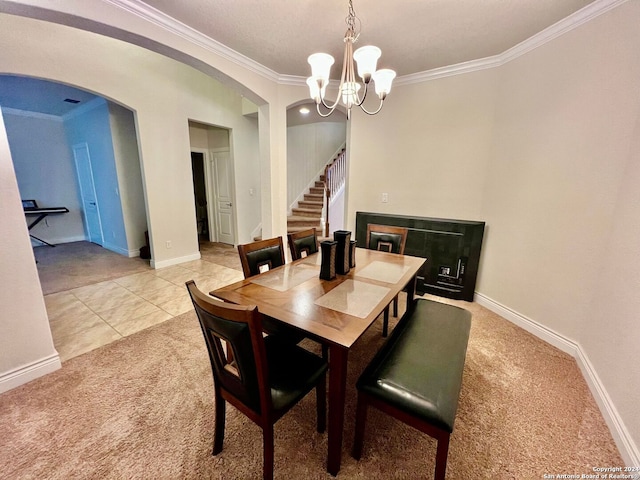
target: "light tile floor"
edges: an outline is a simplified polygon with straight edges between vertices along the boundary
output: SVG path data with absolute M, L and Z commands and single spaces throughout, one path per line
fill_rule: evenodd
M 166 268 L 133 274 L 119 278 L 44 296 L 52 332 L 54 344 L 63 362 L 69 359 L 189 311 L 193 308 L 185 285 L 186 281 L 193 279 L 201 290 L 206 292 L 243 279 L 242 271 L 211 262 L 211 256 L 208 260 L 202 259 Z

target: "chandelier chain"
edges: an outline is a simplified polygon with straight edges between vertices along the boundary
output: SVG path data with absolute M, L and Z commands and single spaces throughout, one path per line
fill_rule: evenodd
M 361 21 L 357 16 L 353 7 L 352 0 L 349 0 L 349 4 L 348 15 L 345 19 L 348 29 L 345 38 L 350 35 L 351 37 L 351 41 L 355 43 L 359 36 L 361 29 Z

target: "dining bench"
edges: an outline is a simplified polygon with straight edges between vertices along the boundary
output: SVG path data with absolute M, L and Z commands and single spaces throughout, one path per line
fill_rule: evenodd
M 358 393 L 355 434 L 352 456 L 359 460 L 362 453 L 367 407 L 372 406 L 429 435 L 437 440 L 435 479 L 440 480 L 445 478 L 449 441 L 453 429 L 461 386 L 472 315 L 467 310 L 454 306 L 424 299 L 417 299 L 405 313 L 388 339 L 361 374 L 356 384 Z

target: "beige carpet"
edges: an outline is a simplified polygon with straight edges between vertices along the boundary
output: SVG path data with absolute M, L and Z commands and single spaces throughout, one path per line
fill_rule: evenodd
M 50 294 L 104 281 L 139 272 L 151 270 L 148 260 L 137 258 L 129 258 L 106 249 L 96 244 L 88 242 L 73 242 L 57 245 L 55 247 L 43 246 L 34 247 L 34 254 L 37 261 L 38 272 L 44 295 Z
M 224 451 L 212 458 L 213 412 L 212 380 L 206 350 L 194 313 L 186 314 L 68 361 L 57 372 L 0 395 L 0 477 L 10 479 L 148 479 L 240 479 L 261 478 L 262 454 L 261 431 L 244 416 L 229 406 Z M 450 447 L 447 479 L 540 479 L 546 474 L 590 474 L 593 466 L 619 466 L 623 464 L 608 430 L 573 359 L 476 304 L 460 302 L 474 314 L 457 419 Z M 376 411 L 370 410 L 362 459 L 358 463 L 349 455 L 353 435 L 355 404 L 354 381 L 381 343 L 381 321 L 377 321 L 358 343 L 350 355 L 343 462 L 338 479 L 403 479 L 432 478 L 436 443 L 432 439 Z M 312 393 L 275 425 L 275 479 L 308 479 L 333 478 L 326 473 L 327 437 L 315 432 L 315 401 Z

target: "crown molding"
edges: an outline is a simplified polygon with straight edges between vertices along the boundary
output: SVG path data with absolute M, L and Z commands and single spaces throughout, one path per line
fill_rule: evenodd
M 215 40 L 190 27 L 160 11 L 138 0 L 102 0 L 105 2 L 113 5 L 131 13 L 140 18 L 151 23 L 200 47 L 224 58 L 272 81 L 279 82 L 279 74 L 270 69 Z
M 7 114 L 26 117 L 41 119 L 45 120 L 61 122 L 63 121 L 62 117 L 55 115 L 38 112 L 31 111 L 5 107 L 0 106 L 0 110 L 3 114 Z
M 628 1 L 629 0 L 596 0 L 596 1 L 584 7 L 573 14 L 561 20 L 506 51 L 500 55 L 503 64 L 521 56 L 530 51 L 535 49 L 576 28 L 609 11 Z
M 628 1 L 629 0 L 597 0 L 592 3 L 500 54 L 493 56 L 406 75 L 397 78 L 394 85 L 408 85 L 501 66 L 537 48 Z M 281 85 L 298 86 L 306 87 L 306 78 L 300 76 L 280 74 L 239 53 L 139 0 L 102 0 L 129 12 L 209 51 L 221 56 L 253 72 Z
M 597 0 L 578 11 L 561 20 L 504 52 L 498 55 L 421 72 L 400 77 L 396 80 L 395 85 L 404 85 L 422 82 L 450 76 L 478 71 L 489 68 L 499 67 L 543 45 L 591 20 L 628 1 L 629 0 Z

